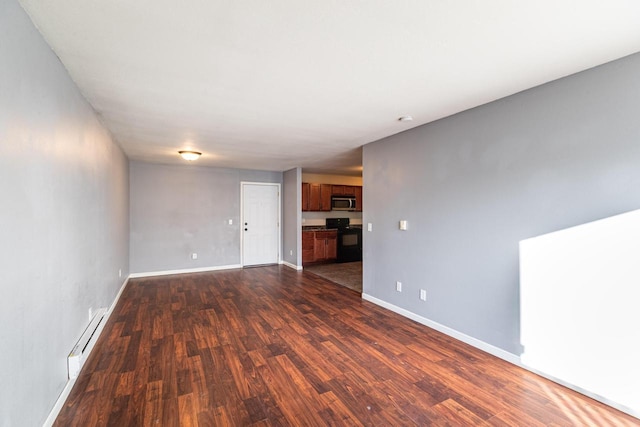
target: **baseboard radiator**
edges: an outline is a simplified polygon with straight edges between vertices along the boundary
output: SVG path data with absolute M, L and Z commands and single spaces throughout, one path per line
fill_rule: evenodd
M 68 375 L 69 379 L 75 379 L 78 375 L 86 358 L 91 350 L 99 334 L 95 334 L 101 326 L 105 315 L 107 312 L 107 308 L 101 308 L 96 310 L 96 313 L 83 333 L 79 340 L 74 347 L 68 357 Z

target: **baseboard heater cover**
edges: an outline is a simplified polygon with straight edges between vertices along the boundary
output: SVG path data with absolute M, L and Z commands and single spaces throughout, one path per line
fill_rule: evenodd
M 76 379 L 91 348 L 94 345 L 97 338 L 96 332 L 101 325 L 105 315 L 107 312 L 107 308 L 101 308 L 97 310 L 95 315 L 72 350 L 68 357 L 68 375 L 69 379 Z

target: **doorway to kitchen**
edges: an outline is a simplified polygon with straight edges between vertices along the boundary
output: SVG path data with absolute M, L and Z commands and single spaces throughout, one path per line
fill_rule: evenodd
M 243 266 L 252 266 L 274 264 L 279 263 L 280 233 L 280 184 L 274 183 L 263 183 L 241 182 L 241 250 L 242 258 L 241 262 Z
M 330 217 L 325 219 L 325 225 L 313 227 L 305 233 L 303 227 L 303 251 L 305 247 L 305 240 L 309 241 L 312 234 L 314 238 L 314 256 L 317 252 L 318 239 L 322 250 L 322 242 L 327 245 L 329 241 L 326 237 L 333 236 L 333 251 L 324 251 L 334 255 L 320 262 L 306 265 L 305 270 L 362 294 L 362 230 L 361 225 L 350 225 L 350 217 Z
M 303 172 L 301 178 L 302 235 L 301 244 L 302 265 L 304 270 L 361 293 L 362 289 L 362 226 L 363 196 L 362 177 L 353 175 L 339 175 L 307 173 Z M 357 162 L 361 163 L 361 155 Z

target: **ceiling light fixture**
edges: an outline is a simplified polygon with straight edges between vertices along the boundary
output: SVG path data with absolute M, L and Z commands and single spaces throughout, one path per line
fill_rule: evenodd
M 189 161 L 193 161 L 198 159 L 202 154 L 203 153 L 195 151 L 187 150 L 188 151 L 182 150 L 184 151 L 179 151 L 179 153 L 182 157 L 184 159 Z
M 413 117 L 409 115 L 405 115 L 407 116 L 402 116 L 398 118 L 398 121 L 405 122 L 414 120 L 413 119 Z

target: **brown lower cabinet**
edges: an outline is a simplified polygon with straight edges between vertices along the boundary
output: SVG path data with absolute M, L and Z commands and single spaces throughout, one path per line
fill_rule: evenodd
M 302 236 L 302 265 L 311 263 L 331 261 L 337 258 L 337 230 L 317 230 L 315 231 L 303 231 Z
M 302 231 L 302 261 L 303 265 L 314 262 L 315 256 L 315 251 L 314 247 L 315 243 L 315 231 Z

